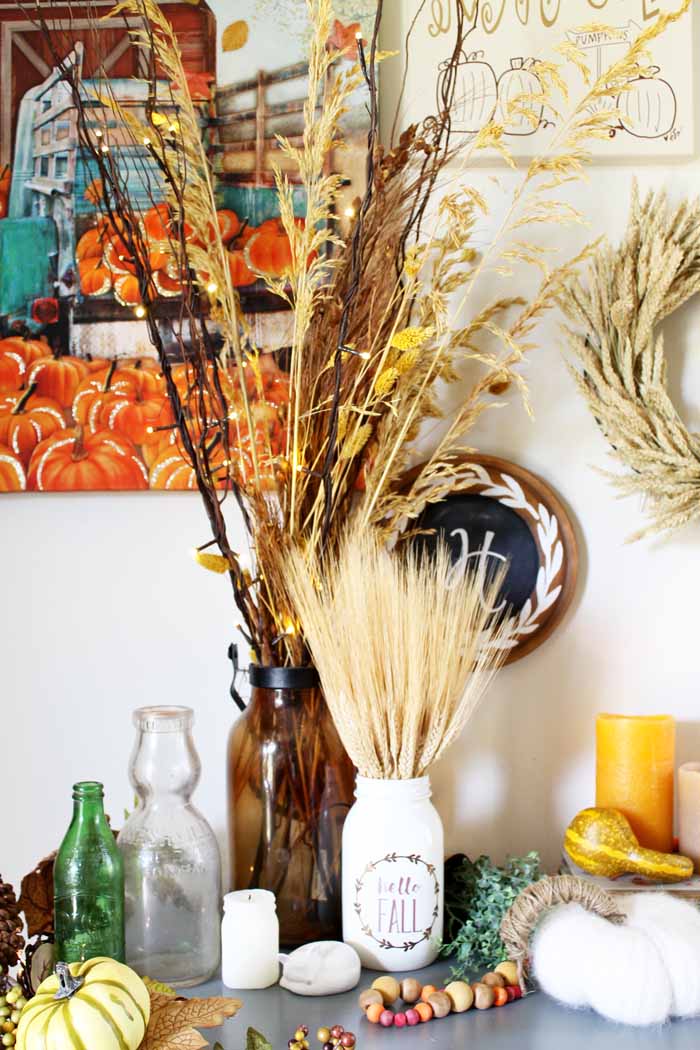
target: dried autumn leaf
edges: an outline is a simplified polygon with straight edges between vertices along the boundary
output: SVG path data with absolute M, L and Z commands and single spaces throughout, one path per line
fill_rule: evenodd
M 153 993 L 170 997 L 177 997 L 177 992 L 170 986 L 162 982 L 157 981 L 147 976 L 146 976 L 141 979 L 146 986 L 150 994 Z
M 56 853 L 54 852 L 40 861 L 36 868 L 22 879 L 20 896 L 18 902 L 18 906 L 23 913 L 27 924 L 28 934 L 30 938 L 38 934 L 51 932 L 53 928 L 53 870 Z
M 246 1050 L 272 1050 L 271 1044 L 268 1041 L 261 1033 L 251 1027 L 249 1027 L 247 1031 L 246 1040 Z
M 244 20 L 236 20 L 224 29 L 222 39 L 222 49 L 226 52 L 236 51 L 242 48 L 247 42 L 249 35 L 249 30 L 248 23 Z
M 209 1044 L 196 1029 L 201 1028 L 212 1028 L 221 1026 L 227 1018 L 235 1015 L 242 1006 L 241 1000 L 224 997 L 213 997 L 202 999 L 175 998 L 155 992 L 151 986 L 149 993 L 151 1000 L 151 1016 L 144 1040 L 139 1050 L 199 1050 Z

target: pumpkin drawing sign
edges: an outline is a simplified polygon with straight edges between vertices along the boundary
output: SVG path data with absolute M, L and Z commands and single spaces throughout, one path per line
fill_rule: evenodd
M 580 74 L 571 62 L 566 64 L 557 50 L 564 43 L 574 44 L 584 56 L 593 78 L 598 78 L 625 54 L 631 43 L 660 15 L 678 8 L 675 0 L 555 0 L 490 0 L 477 4 L 475 0 L 435 0 L 421 7 L 414 30 L 420 41 L 421 60 L 409 74 L 405 96 L 412 121 L 420 117 L 425 91 L 421 78 L 427 66 L 435 67 L 446 59 L 453 45 L 458 6 L 474 26 L 460 68 L 452 128 L 467 137 L 476 134 L 491 118 L 504 125 L 506 143 L 513 156 L 527 158 L 539 153 L 566 114 L 583 96 L 585 89 Z M 591 150 L 598 159 L 688 157 L 694 155 L 693 21 L 693 4 L 688 14 L 651 44 L 652 64 L 631 78 L 626 90 L 598 103 L 599 108 L 615 111 L 606 136 L 592 143 Z M 563 113 L 529 102 L 527 115 L 519 101 L 542 93 L 536 66 L 542 61 L 558 63 L 569 91 L 569 104 L 558 107 Z

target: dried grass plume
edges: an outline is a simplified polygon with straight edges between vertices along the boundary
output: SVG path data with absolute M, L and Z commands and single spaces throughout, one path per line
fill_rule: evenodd
M 297 550 L 289 556 L 287 580 L 328 704 L 345 747 L 362 776 L 385 779 L 408 779 L 422 776 L 466 727 L 506 653 L 498 645 L 503 626 L 488 616 L 503 576 L 485 578 L 483 571 L 455 578 L 447 547 L 440 548 L 435 557 L 421 557 L 411 547 L 390 553 L 369 529 L 350 537 L 322 574 Z

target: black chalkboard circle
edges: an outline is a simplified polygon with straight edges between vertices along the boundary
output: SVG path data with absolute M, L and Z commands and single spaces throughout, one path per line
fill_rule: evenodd
M 431 553 L 441 537 L 450 547 L 455 573 L 475 568 L 495 569 L 506 560 L 509 567 L 495 610 L 500 612 L 504 602 L 510 607 L 507 662 L 513 662 L 541 645 L 562 620 L 573 599 L 578 572 L 578 550 L 574 529 L 568 513 L 556 493 L 540 478 L 516 464 L 491 456 L 465 457 L 454 465 L 465 484 L 445 499 L 428 506 L 417 523 L 416 545 Z
M 536 586 L 540 560 L 537 544 L 526 522 L 514 510 L 492 497 L 473 494 L 456 494 L 429 507 L 417 523 L 420 530 L 430 530 L 431 535 L 418 536 L 417 546 L 432 552 L 440 541 L 448 543 L 455 570 L 461 573 L 483 568 L 487 576 L 496 571 L 504 564 L 508 565 L 507 574 L 498 596 L 497 606 L 507 605 L 514 612 L 520 613 Z

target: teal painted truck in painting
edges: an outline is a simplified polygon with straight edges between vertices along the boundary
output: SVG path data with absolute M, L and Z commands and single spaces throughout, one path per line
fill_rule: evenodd
M 55 69 L 45 81 L 25 94 L 19 109 L 8 218 L 0 224 L 0 333 L 49 331 L 51 341 L 59 350 L 69 351 L 78 324 L 133 319 L 133 312 L 125 309 L 112 295 L 90 300 L 81 293 L 80 270 L 75 251 L 82 234 L 97 222 L 96 200 L 89 188 L 99 174 L 93 159 L 81 146 L 75 106 L 70 86 L 65 82 L 65 67 L 72 67 L 80 77 L 84 47 L 79 43 L 60 71 Z M 132 199 L 142 198 L 143 210 L 163 199 L 161 180 L 146 150 L 132 146 L 123 149 L 124 172 L 136 185 L 131 189 Z M 114 79 L 110 89 L 125 107 L 143 107 L 148 85 L 143 81 Z M 118 130 L 115 115 L 106 113 L 95 96 L 94 127 Z M 87 98 L 94 89 L 91 81 L 82 82 Z
M 34 332 L 43 329 L 51 315 L 51 304 L 54 299 L 57 281 L 58 233 L 54 221 L 47 217 L 17 219 L 8 218 L 0 222 L 0 325 L 3 335 L 26 328 Z

